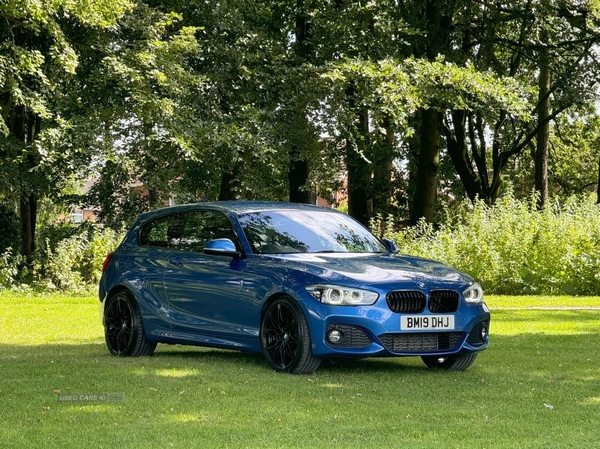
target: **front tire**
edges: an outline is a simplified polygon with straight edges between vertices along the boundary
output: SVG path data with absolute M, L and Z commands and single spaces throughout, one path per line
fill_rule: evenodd
M 471 353 L 473 354 L 446 357 L 426 356 L 421 357 L 424 363 L 430 368 L 437 368 L 452 371 L 461 371 L 466 369 L 472 365 L 477 357 L 477 353 Z
M 104 315 L 105 341 L 111 354 L 117 356 L 128 356 L 132 357 L 143 356 L 151 356 L 156 348 L 156 342 L 150 342 L 146 337 L 144 333 L 142 318 L 138 305 L 130 293 L 126 291 L 119 291 L 107 299 Z
M 307 321 L 299 305 L 291 297 L 280 297 L 271 303 L 267 308 L 261 323 L 260 336 L 262 351 L 268 363 L 277 372 L 288 372 L 292 374 L 308 374 L 314 372 L 319 366 L 322 360 L 312 355 L 310 334 Z

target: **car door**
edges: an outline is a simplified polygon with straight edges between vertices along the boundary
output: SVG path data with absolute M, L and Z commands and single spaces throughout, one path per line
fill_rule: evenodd
M 164 285 L 164 275 L 170 258 L 179 251 L 177 247 L 179 243 L 183 230 L 185 215 L 180 213 L 160 217 L 144 224 L 140 229 L 137 246 L 131 248 L 127 255 L 131 260 L 132 271 L 136 272 L 135 281 L 140 292 L 145 297 L 142 303 L 144 320 L 159 328 L 170 328 L 169 306 Z
M 228 217 L 218 212 L 207 210 L 197 210 L 186 213 L 185 226 L 178 246 L 179 250 L 169 261 L 164 278 L 164 283 L 169 303 L 171 321 L 173 330 L 208 335 L 217 338 L 235 335 L 239 337 L 250 336 L 247 332 L 247 326 L 250 310 L 257 307 L 251 303 L 240 298 L 244 277 L 244 262 L 241 258 L 202 254 L 205 242 L 217 238 L 229 238 L 240 247 Z

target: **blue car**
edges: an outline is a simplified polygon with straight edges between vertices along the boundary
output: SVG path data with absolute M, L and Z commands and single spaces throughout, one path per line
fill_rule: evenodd
M 261 353 L 273 370 L 297 374 L 314 372 L 324 359 L 394 356 L 420 356 L 427 366 L 451 370 L 464 370 L 474 362 L 478 352 L 487 348 L 490 317 L 480 285 L 467 275 L 438 262 L 398 254 L 394 242 L 377 239 L 369 230 L 345 214 L 329 209 L 300 204 L 265 202 L 204 202 L 160 209 L 140 215 L 118 248 L 105 259 L 99 289 L 100 307 L 106 343 L 111 354 L 118 356 L 152 355 L 158 343 L 194 345 Z

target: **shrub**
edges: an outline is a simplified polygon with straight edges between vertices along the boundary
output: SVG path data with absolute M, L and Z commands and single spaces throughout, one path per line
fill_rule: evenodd
M 4 253 L 11 248 L 19 247 L 20 243 L 20 224 L 18 215 L 14 212 L 14 208 L 5 202 L 0 200 L 0 228 L 2 231 L 0 234 L 0 253 Z
M 517 200 L 510 194 L 499 199 L 495 206 L 489 207 L 482 202 L 463 204 L 459 210 L 448 214 L 444 222 L 438 227 L 422 222 L 415 226 L 398 231 L 394 230 L 393 223 L 373 222 L 374 229 L 382 229 L 385 237 L 394 239 L 403 253 L 411 254 L 443 261 L 469 274 L 479 281 L 488 292 L 503 294 L 554 294 L 595 295 L 600 294 L 600 210 L 591 197 L 574 197 L 563 203 L 554 202 L 541 212 L 536 210 L 534 200 Z
M 11 288 L 18 288 L 24 275 L 22 267 L 24 261 L 22 256 L 11 248 L 10 247 L 0 254 L 0 289 Z
M 62 290 L 77 290 L 86 285 L 96 285 L 100 279 L 102 263 L 109 252 L 116 248 L 122 238 L 122 234 L 101 225 L 86 223 L 77 226 L 69 224 L 55 225 L 44 233 L 46 237 L 43 246 L 38 253 L 36 266 L 39 278 L 50 280 L 50 285 Z

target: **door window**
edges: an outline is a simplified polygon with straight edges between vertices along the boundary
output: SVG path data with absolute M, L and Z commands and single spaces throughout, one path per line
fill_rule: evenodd
M 220 238 L 227 238 L 233 241 L 239 249 L 236 236 L 232 228 L 230 221 L 223 215 L 219 213 L 211 211 L 195 211 L 185 214 L 187 215 L 183 232 L 179 246 L 182 250 L 194 252 L 202 252 L 207 241 Z

